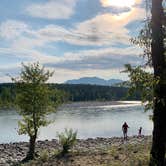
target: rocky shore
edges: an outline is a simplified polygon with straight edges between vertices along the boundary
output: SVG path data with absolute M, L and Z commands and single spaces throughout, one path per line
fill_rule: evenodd
M 85 155 L 89 154 L 88 158 L 90 155 L 106 153 L 116 147 L 116 149 L 121 150 L 122 147 L 127 146 L 131 146 L 135 147 L 139 145 L 143 145 L 144 146 L 150 144 L 151 140 L 151 136 L 142 136 L 141 138 L 137 138 L 137 136 L 133 136 L 128 138 L 128 141 L 123 142 L 123 138 L 119 137 L 105 138 L 101 138 L 91 139 L 91 138 L 84 140 L 78 140 L 75 146 L 72 148 L 71 152 L 72 154 L 76 153 L 78 158 L 78 154 L 85 154 Z M 22 160 L 25 156 L 28 150 L 28 143 L 26 142 L 20 142 L 18 143 L 0 144 L 0 166 L 10 166 Z M 39 155 L 42 151 L 47 151 L 49 155 L 53 152 L 61 150 L 61 148 L 57 140 L 52 140 L 50 141 L 47 140 L 43 141 L 37 141 L 36 147 L 36 151 Z M 77 164 L 81 166 L 85 164 L 86 163 L 82 164 Z M 49 165 L 47 161 L 45 165 Z M 60 164 L 58 165 L 63 165 L 63 162 Z M 115 156 L 118 158 L 121 156 Z M 75 160 L 73 159 L 72 163 Z M 77 165 L 75 162 L 75 166 Z M 89 165 L 93 165 L 92 163 Z M 70 165 L 72 166 L 72 164 L 68 164 Z M 52 162 L 54 162 L 53 159 Z M 92 159 L 94 158 L 93 156 Z

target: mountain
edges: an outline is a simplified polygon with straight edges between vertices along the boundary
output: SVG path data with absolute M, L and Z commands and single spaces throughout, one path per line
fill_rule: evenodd
M 107 80 L 96 77 L 83 77 L 79 79 L 77 79 L 69 80 L 64 83 L 67 84 L 83 84 L 98 85 L 111 86 L 117 84 L 124 82 L 122 81 L 124 80 L 117 79 L 113 79 Z

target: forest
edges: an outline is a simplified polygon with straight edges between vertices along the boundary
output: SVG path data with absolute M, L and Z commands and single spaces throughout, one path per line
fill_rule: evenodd
M 124 100 L 140 100 L 140 94 L 139 92 L 135 92 L 134 94 L 129 95 L 128 90 L 130 89 L 127 87 L 113 87 L 109 86 L 91 85 L 86 85 L 80 84 L 76 85 L 68 84 L 49 84 L 49 87 L 52 89 L 57 90 L 58 99 L 60 95 L 60 100 L 62 100 L 64 102 L 70 101 L 74 102 L 79 101 L 105 101 Z M 0 98 L 1 104 L 0 102 L 1 107 L 8 105 L 9 103 L 13 103 L 15 99 L 16 94 L 15 87 L 16 87 L 14 83 L 4 83 L 0 84 Z

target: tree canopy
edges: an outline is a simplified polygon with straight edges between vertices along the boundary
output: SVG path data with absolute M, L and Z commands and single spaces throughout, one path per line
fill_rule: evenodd
M 29 160 L 34 158 L 35 154 L 35 142 L 37 137 L 38 131 L 41 126 L 46 126 L 49 122 L 47 119 L 46 115 L 55 110 L 56 106 L 60 103 L 59 102 L 55 96 L 56 91 L 51 90 L 46 83 L 52 75 L 53 73 L 40 66 L 38 62 L 33 64 L 26 65 L 22 64 L 22 70 L 20 74 L 20 77 L 16 79 L 15 78 L 11 79 L 16 83 L 16 101 L 15 103 L 17 107 L 16 107 L 19 113 L 23 118 L 19 123 L 19 134 L 27 134 L 30 138 L 30 140 L 29 151 L 25 160 Z

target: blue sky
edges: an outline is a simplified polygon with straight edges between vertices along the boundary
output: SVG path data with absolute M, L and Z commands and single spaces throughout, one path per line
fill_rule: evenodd
M 143 50 L 135 46 L 130 43 L 130 38 L 137 35 L 145 17 L 145 10 L 142 6 L 144 0 L 35 0 L 1 0 L 0 13 L 0 82 L 10 82 L 10 77 L 7 75 L 18 76 L 22 62 L 26 63 L 30 63 L 38 61 L 47 68 L 54 71 L 54 75 L 49 81 L 61 83 L 69 79 L 76 79 L 82 77 L 88 77 L 95 76 L 107 79 L 114 78 L 127 79 L 127 75 L 119 72 L 123 70 L 124 64 L 129 63 L 136 66 L 144 61 L 139 56 Z

